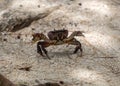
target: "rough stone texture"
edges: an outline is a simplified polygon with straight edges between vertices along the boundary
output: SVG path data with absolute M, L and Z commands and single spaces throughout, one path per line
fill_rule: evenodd
M 34 22 L 29 26 L 20 31 L 14 33 L 10 35 L 6 35 L 2 33 L 0 45 L 0 72 L 16 84 L 25 84 L 30 86 L 37 85 L 36 80 L 40 82 L 40 83 L 65 81 L 63 86 L 119 86 L 120 84 L 120 34 L 120 23 L 119 25 L 120 17 L 120 11 L 119 13 L 120 5 L 120 0 L 31 0 L 24 0 L 18 3 L 19 0 L 13 0 L 14 4 L 10 5 L 8 9 L 20 9 L 25 11 L 34 12 L 38 12 L 38 10 L 43 10 L 48 7 L 56 5 L 61 5 L 61 7 L 43 19 Z M 76 54 L 71 54 L 74 50 L 75 46 L 70 45 L 70 46 L 63 45 L 57 46 L 51 46 L 47 48 L 48 53 L 52 60 L 44 59 L 47 57 L 42 57 L 36 53 L 36 44 L 30 44 L 31 38 L 31 34 L 35 32 L 42 32 L 46 34 L 50 31 L 55 29 L 60 29 L 65 28 L 69 30 L 69 34 L 76 30 L 84 31 L 85 38 L 81 37 L 76 37 L 82 44 L 83 51 L 83 55 L 81 58 L 79 52 Z M 28 67 L 31 66 L 30 70 L 28 71 L 23 70 L 19 70 L 19 68 Z M 21 34 L 19 39 L 17 34 Z
M 54 11 L 58 9 L 59 7 L 60 6 L 55 6 L 50 8 L 44 9 L 44 11 L 39 13 L 39 11 L 37 14 L 33 12 L 31 13 L 32 12 L 27 12 L 13 9 L 7 10 L 1 14 L 2 18 L 0 20 L 0 30 L 1 32 L 5 31 L 14 32 L 22 29 L 26 27 L 30 26 L 31 23 L 40 19 L 44 18 Z

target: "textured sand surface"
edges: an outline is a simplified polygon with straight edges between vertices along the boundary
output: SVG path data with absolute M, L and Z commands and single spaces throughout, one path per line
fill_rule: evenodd
M 120 19 L 120 0 L 31 0 L 33 1 L 26 0 L 22 0 L 20 3 L 19 0 L 13 0 L 13 4 L 8 7 L 12 9 L 14 8 L 22 10 L 31 11 L 43 10 L 48 7 L 61 4 L 61 7 L 55 11 L 47 17 L 38 21 L 32 22 L 31 26 L 27 27 L 23 30 L 16 32 L 15 34 L 21 33 L 21 39 L 17 39 L 17 35 L 10 35 L 2 36 L 2 39 L 7 39 L 7 41 L 0 41 L 0 72 L 16 84 L 20 83 L 24 83 L 30 85 L 28 86 L 37 85 L 36 80 L 42 83 L 47 82 L 55 82 L 64 81 L 66 86 L 120 86 L 120 23 L 119 25 Z M 31 33 L 34 32 L 42 32 L 45 34 L 50 31 L 55 29 L 60 29 L 65 28 L 69 30 L 69 34 L 76 30 L 84 31 L 85 38 L 83 37 L 74 37 L 81 42 L 83 50 L 83 55 L 84 56 L 80 57 L 80 51 L 76 54 L 71 54 L 74 50 L 75 46 L 71 45 L 67 46 L 68 44 L 55 46 L 51 46 L 47 48 L 49 56 L 51 57 L 51 60 L 46 59 L 46 57 L 43 57 L 37 54 L 36 49 L 36 44 L 30 44 L 31 38 L 32 40 Z M 28 66 L 27 67 L 31 66 L 30 71 L 19 70 L 19 68 Z M 36 30 L 32 30 L 33 27 Z M 23 34 L 29 34 L 26 36 Z M 18 7 L 21 6 L 23 7 Z

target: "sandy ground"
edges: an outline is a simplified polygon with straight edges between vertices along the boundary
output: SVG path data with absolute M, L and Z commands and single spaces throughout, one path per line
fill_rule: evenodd
M 7 41 L 0 41 L 0 72 L 13 82 L 17 84 L 26 84 L 30 86 L 38 84 L 36 82 L 37 79 L 40 83 L 51 82 L 55 82 L 64 81 L 66 86 L 120 86 L 120 23 L 119 25 L 120 19 L 120 0 L 63 0 L 65 1 L 59 0 L 60 1 L 54 0 L 34 0 L 35 2 L 24 0 L 18 3 L 19 0 L 13 0 L 14 4 L 10 5 L 9 8 L 24 9 L 26 11 L 29 7 L 29 11 L 34 11 L 55 5 L 61 4 L 60 10 L 57 10 L 47 17 L 33 23 L 28 27 L 23 30 L 16 32 L 16 34 L 21 33 L 23 34 L 21 37 L 20 39 L 17 39 L 17 35 L 10 35 L 2 36 L 2 39 L 7 39 Z M 85 38 L 83 37 L 74 37 L 81 42 L 83 50 L 83 55 L 84 56 L 80 57 L 80 51 L 76 54 L 71 54 L 74 50 L 75 46 L 64 44 L 66 45 L 52 46 L 47 48 L 49 56 L 51 57 L 51 60 L 46 59 L 46 57 L 43 57 L 37 54 L 36 49 L 36 44 L 30 44 L 31 38 L 31 32 L 42 32 L 45 34 L 54 29 L 60 29 L 64 28 L 69 30 L 69 34 L 76 30 L 84 31 Z M 30 71 L 19 70 L 19 68 L 28 66 L 27 67 L 31 66 Z M 23 7 L 21 8 L 20 7 L 22 3 Z M 32 30 L 33 27 L 36 30 Z M 27 36 L 24 34 L 28 34 Z

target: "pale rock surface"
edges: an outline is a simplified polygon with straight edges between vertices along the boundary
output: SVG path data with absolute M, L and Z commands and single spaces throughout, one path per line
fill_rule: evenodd
M 48 16 L 43 19 L 33 22 L 30 26 L 25 28 L 22 30 L 17 32 L 10 35 L 5 35 L 7 36 L 1 35 L 2 39 L 7 39 L 7 41 L 0 41 L 0 72 L 16 84 L 26 84 L 32 86 L 38 84 L 34 81 L 38 80 L 40 83 L 51 82 L 55 82 L 64 81 L 65 86 L 119 86 L 120 84 L 120 23 L 119 25 L 120 19 L 120 0 L 11 0 L 11 4 L 8 5 L 8 7 L 4 7 L 4 9 L 18 9 L 31 12 L 38 12 L 38 10 L 43 10 L 48 7 L 51 7 L 56 5 L 60 5 L 60 8 L 52 13 Z M 84 31 L 85 38 L 83 37 L 76 37 L 76 39 L 80 41 L 82 45 L 83 51 L 83 55 L 81 58 L 79 52 L 76 54 L 71 54 L 74 50 L 75 46 L 69 45 L 71 46 L 63 45 L 55 46 L 51 46 L 47 48 L 49 56 L 51 57 L 51 60 L 43 59 L 47 57 L 43 57 L 37 54 L 36 49 L 36 44 L 29 44 L 32 38 L 31 34 L 37 32 L 42 32 L 45 34 L 50 31 L 55 29 L 61 29 L 65 28 L 65 29 L 69 30 L 69 34 L 76 30 Z M 25 67 L 27 66 L 32 66 L 30 71 L 19 70 L 20 67 Z M 21 33 L 21 39 L 17 39 L 17 34 Z M 5 10 L 1 9 L 1 13 Z M 31 30 L 34 28 L 36 30 Z

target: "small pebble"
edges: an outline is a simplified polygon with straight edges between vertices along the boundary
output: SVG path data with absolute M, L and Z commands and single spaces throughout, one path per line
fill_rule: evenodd
M 17 39 L 20 39 L 21 38 L 19 34 L 17 37 Z
M 40 8 L 40 5 L 38 5 L 38 8 Z
M 82 6 L 82 3 L 78 3 L 79 6 Z
M 8 42 L 7 41 L 6 37 L 5 39 L 2 40 L 4 41 Z
M 21 7 L 23 7 L 23 5 L 18 5 Z

